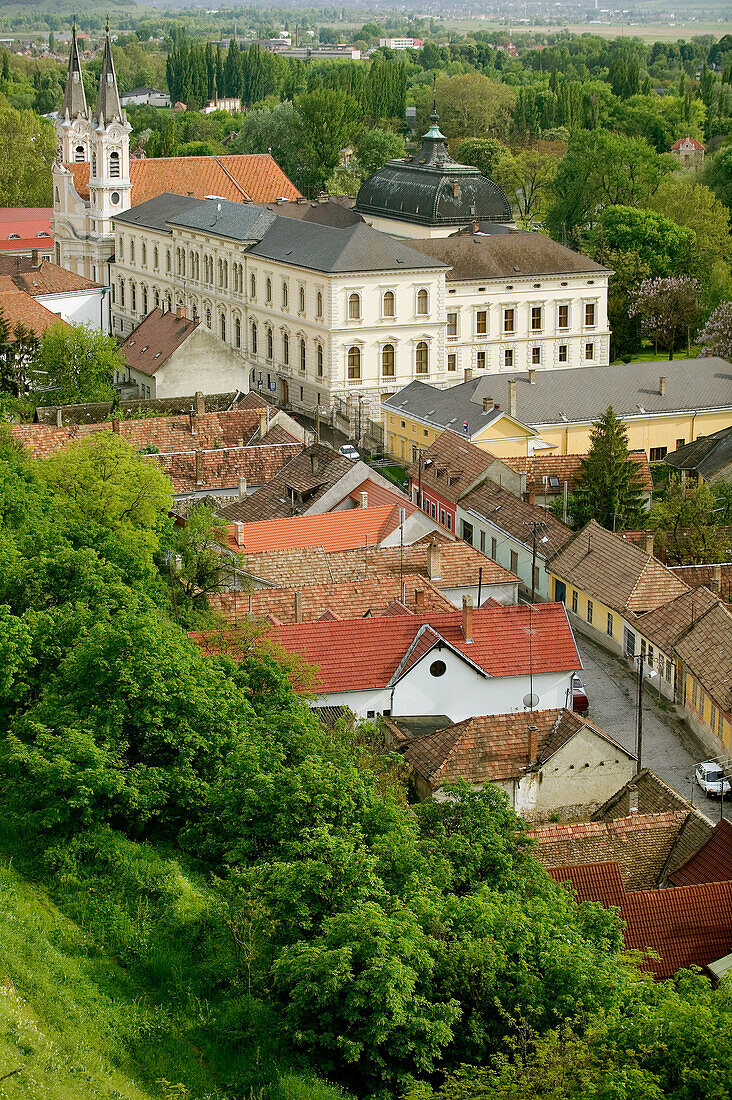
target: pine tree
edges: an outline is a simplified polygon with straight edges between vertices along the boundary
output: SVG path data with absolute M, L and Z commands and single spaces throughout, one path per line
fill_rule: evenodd
M 576 526 L 581 526 L 593 518 L 608 530 L 619 530 L 638 527 L 641 522 L 643 513 L 640 486 L 640 467 L 629 455 L 627 430 L 610 405 L 604 415 L 592 426 L 590 450 L 583 462 L 572 510 L 572 518 Z

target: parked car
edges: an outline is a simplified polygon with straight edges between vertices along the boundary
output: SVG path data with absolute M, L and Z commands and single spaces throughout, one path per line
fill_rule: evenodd
M 344 456 L 354 461 L 360 460 L 360 454 L 356 447 L 350 444 L 345 444 L 339 448 L 339 453 Z
M 695 766 L 695 781 L 708 798 L 720 797 L 724 798 L 729 796 L 731 788 L 730 783 L 724 776 L 724 769 L 716 761 L 704 761 Z
M 589 700 L 587 695 L 585 686 L 578 675 L 574 675 L 572 682 L 572 710 L 582 715 L 588 714 L 589 706 Z

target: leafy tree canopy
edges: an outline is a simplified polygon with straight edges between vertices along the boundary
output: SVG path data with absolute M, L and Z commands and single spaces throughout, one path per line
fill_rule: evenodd
M 572 518 L 575 525 L 580 527 L 593 518 L 608 530 L 619 530 L 639 527 L 642 515 L 639 465 L 629 457 L 627 428 L 616 416 L 612 407 L 593 425 L 590 437 L 590 449 L 584 460 L 572 506 Z

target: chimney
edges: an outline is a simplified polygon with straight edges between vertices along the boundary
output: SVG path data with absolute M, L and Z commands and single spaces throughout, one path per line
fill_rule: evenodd
M 238 546 L 242 546 L 244 543 L 244 523 L 240 522 L 235 522 L 234 527 L 235 536 L 235 540 Z
M 718 596 L 721 596 L 721 564 L 713 564 L 709 586 L 710 590 Z
M 57 407 L 56 418 L 56 426 L 60 428 L 63 426 L 63 422 L 62 411 L 61 407 Z
M 120 434 L 120 423 L 119 418 L 112 418 L 112 431 L 116 434 Z
M 628 788 L 629 804 L 629 814 L 637 814 L 639 810 L 638 797 L 638 790 L 636 786 L 632 786 Z
M 302 606 L 302 594 L 297 590 L 294 595 L 294 614 L 296 623 L 302 623 L 303 619 Z
M 646 553 L 652 556 L 654 552 L 654 537 L 652 532 L 643 532 L 643 546 Z
M 40 260 L 39 253 L 38 249 L 32 249 L 31 256 L 31 263 L 33 267 L 40 267 Z
M 195 461 L 196 481 L 197 487 L 203 484 L 203 451 L 197 449 L 195 452 Z
M 360 494 L 360 505 L 363 509 L 368 507 L 368 492 L 362 491 Z
M 529 765 L 532 766 L 538 763 L 538 737 L 539 729 L 534 723 L 528 726 L 528 745 Z
M 239 477 L 239 497 L 244 499 L 247 495 L 247 481 L 246 477 Z
M 201 391 L 197 391 L 195 395 L 195 411 L 197 416 L 201 416 L 205 414 L 205 400 L 204 395 Z
M 536 494 L 533 482 L 532 485 L 528 492 L 527 497 L 527 502 L 531 505 L 536 505 Z
M 528 369 L 529 382 L 531 385 L 535 384 L 535 376 L 536 372 L 535 368 L 532 367 Z
M 267 433 L 269 426 L 268 416 L 267 411 L 263 411 L 260 415 L 259 434 L 260 438 L 263 438 Z
M 511 379 L 508 383 L 509 399 L 509 416 L 516 417 L 517 410 L 516 391 L 516 381 Z
M 425 605 L 425 593 L 424 589 L 415 589 L 414 596 L 415 607 L 419 608 L 423 608 Z
M 666 383 L 667 379 L 665 375 L 661 375 L 660 379 L 659 389 L 661 397 L 666 395 Z
M 189 425 L 190 431 L 192 435 L 197 435 L 198 423 L 198 418 L 196 413 L 191 409 L 189 416 Z
M 483 411 L 485 412 L 493 410 L 493 397 L 484 397 L 482 403 Z
M 469 643 L 473 643 L 473 616 L 474 612 L 472 596 L 464 595 L 462 603 L 462 628 L 465 641 Z
M 439 542 L 434 538 L 428 546 L 427 557 L 427 573 L 430 580 L 435 580 L 440 578 L 441 574 L 441 552 Z
M 188 321 L 188 311 L 186 307 L 182 305 L 178 305 L 176 309 L 176 318 L 181 320 Z
M 317 474 L 319 470 L 319 458 L 317 453 L 313 452 L 310 455 L 311 471 L 313 474 Z

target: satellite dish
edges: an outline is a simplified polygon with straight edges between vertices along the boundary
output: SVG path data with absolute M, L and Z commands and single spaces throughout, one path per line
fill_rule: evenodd
M 524 707 L 532 709 L 538 705 L 539 699 L 537 695 L 531 693 L 527 693 L 523 698 L 523 703 Z

